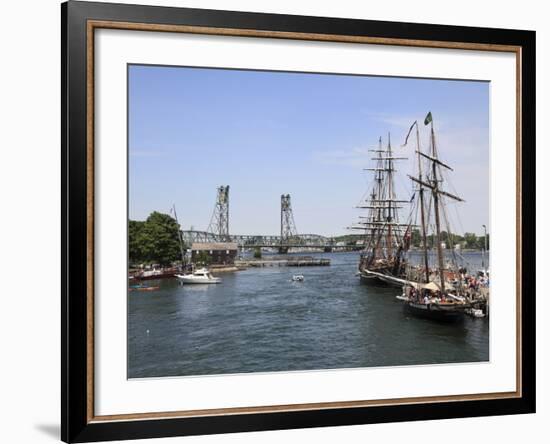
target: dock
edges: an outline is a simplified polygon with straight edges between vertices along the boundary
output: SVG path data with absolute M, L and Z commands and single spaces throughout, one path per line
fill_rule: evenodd
M 239 267 L 269 267 L 278 266 L 293 267 L 316 266 L 330 266 L 330 259 L 323 258 L 303 257 L 297 257 L 293 258 L 285 257 L 283 258 L 257 259 L 235 260 L 235 266 Z

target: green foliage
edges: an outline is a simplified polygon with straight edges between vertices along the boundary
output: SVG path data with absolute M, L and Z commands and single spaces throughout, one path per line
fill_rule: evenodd
M 477 248 L 480 249 L 484 249 L 485 247 L 485 243 L 484 236 L 480 236 L 477 240 Z M 490 236 L 491 235 L 487 234 L 486 245 L 486 249 L 489 250 L 490 248 Z
M 478 236 L 474 233 L 467 232 L 463 236 L 453 233 L 449 233 L 445 231 L 441 231 L 441 241 L 446 243 L 447 247 L 450 248 L 455 245 L 459 244 L 466 249 L 483 249 L 485 241 L 484 240 L 484 235 Z M 421 233 L 419 229 L 412 229 L 412 247 L 420 248 L 422 245 Z M 434 234 L 427 235 L 427 243 L 429 248 L 433 248 L 436 243 Z M 487 249 L 489 249 L 489 233 L 487 236 Z
M 459 244 L 466 249 L 478 249 L 480 250 L 484 248 L 484 235 L 478 236 L 474 233 L 466 233 L 462 236 L 454 233 L 449 233 L 445 231 L 441 231 L 441 241 L 445 243 L 449 249 L 450 247 Z M 411 231 L 411 246 L 418 248 L 422 248 L 422 240 L 421 229 L 416 228 Z M 429 248 L 434 248 L 436 244 L 436 237 L 433 233 L 428 235 L 426 240 Z M 487 249 L 489 249 L 489 234 L 487 234 Z
M 262 253 L 261 248 L 257 247 L 254 249 L 254 253 L 253 257 L 256 259 L 261 259 L 262 257 Z
M 163 265 L 169 265 L 180 258 L 180 253 L 178 233 L 179 227 L 175 219 L 168 215 L 153 211 L 145 221 L 129 221 L 128 229 L 129 243 L 129 260 L 131 264 L 152 263 Z
M 136 221 L 130 220 L 128 226 L 128 239 L 129 257 L 130 263 L 134 263 L 141 262 L 144 256 L 143 247 L 143 242 L 141 238 L 141 234 L 145 223 L 144 221 Z
M 418 247 L 422 245 L 422 238 L 421 233 L 419 229 L 413 229 L 411 232 L 411 245 L 414 246 L 418 246 Z
M 466 232 L 465 234 L 464 232 L 464 238 L 465 248 L 477 248 L 478 246 L 478 241 L 477 236 L 473 233 Z

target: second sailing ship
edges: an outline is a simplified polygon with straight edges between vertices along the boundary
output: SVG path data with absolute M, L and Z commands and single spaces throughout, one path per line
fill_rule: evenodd
M 413 315 L 442 321 L 450 321 L 462 318 L 466 310 L 484 302 L 485 296 L 482 288 L 468 288 L 469 277 L 466 273 L 466 269 L 460 266 L 457 259 L 445 201 L 465 202 L 462 198 L 445 190 L 445 175 L 442 170 L 452 171 L 451 167 L 439 159 L 431 111 L 424 120 L 425 125 L 430 125 L 430 145 L 428 153 L 423 152 L 419 144 L 418 123 L 414 122 L 409 132 L 416 126 L 418 171 L 416 176 L 408 176 L 416 187 L 413 197 L 415 213 L 420 213 L 421 241 L 421 258 L 420 265 L 408 267 L 407 276 L 403 286 L 403 294 L 397 297 L 404 302 L 404 308 Z M 427 231 L 432 228 L 431 236 L 434 242 L 436 258 L 433 268 L 429 266 L 429 251 Z M 451 258 L 445 258 L 443 243 L 451 251 Z M 442 235 L 446 232 L 445 241 Z
M 378 149 L 368 150 L 376 155 L 371 159 L 376 161 L 375 167 L 366 169 L 374 173 L 374 183 L 367 197 L 357 207 L 368 210 L 366 216 L 360 216 L 360 221 L 350 228 L 364 231 L 364 248 L 360 258 L 359 267 L 359 274 L 362 281 L 369 283 L 382 283 L 396 285 L 402 285 L 406 276 L 406 265 L 405 254 L 410 245 L 410 225 L 399 223 L 399 212 L 403 204 L 407 204 L 408 200 L 399 200 L 396 193 L 394 176 L 396 171 L 394 167 L 395 161 L 407 159 L 394 156 L 389 135 L 387 145 L 384 149 L 380 137 Z

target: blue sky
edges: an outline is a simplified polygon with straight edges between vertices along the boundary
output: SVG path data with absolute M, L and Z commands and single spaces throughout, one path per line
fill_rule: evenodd
M 471 231 L 482 234 L 482 224 L 489 226 L 489 84 L 485 82 L 457 81 L 320 74 L 288 73 L 131 65 L 129 69 L 129 218 L 143 221 L 153 210 L 167 212 L 175 202 L 182 227 L 206 230 L 212 214 L 217 186 L 230 184 L 230 231 L 235 234 L 277 234 L 279 230 L 280 195 L 290 193 L 298 232 L 330 235 L 347 234 L 346 227 L 356 221 L 360 211 L 354 208 L 370 185 L 371 177 L 363 168 L 373 167 L 369 150 L 376 147 L 380 135 L 386 143 L 389 131 L 395 152 L 410 159 L 398 165 L 397 187 L 403 196 L 410 195 L 412 187 L 405 175 L 413 170 L 414 144 L 401 148 L 413 120 L 423 121 L 428 110 L 433 114 L 440 158 L 454 167 L 449 188 L 462 196 L 467 203 L 450 205 L 449 212 L 455 232 Z M 428 128 L 421 124 L 421 142 L 427 150 Z

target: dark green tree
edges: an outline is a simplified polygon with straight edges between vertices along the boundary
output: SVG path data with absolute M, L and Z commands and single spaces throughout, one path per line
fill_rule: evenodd
M 129 256 L 129 260 L 131 264 L 136 264 L 141 263 L 145 261 L 145 257 L 143 252 L 142 243 L 140 239 L 145 222 L 143 221 L 136 221 L 130 220 L 128 226 L 128 240 Z
M 174 218 L 166 214 L 154 212 L 149 215 L 145 222 L 135 221 L 130 221 L 128 229 L 129 233 L 129 257 L 130 263 L 154 263 L 162 265 L 169 265 L 180 258 L 179 239 L 178 234 L 179 226 Z
M 413 229 L 411 233 L 411 245 L 415 247 L 420 247 L 422 244 L 421 234 L 419 229 Z
M 465 232 L 464 235 L 465 247 L 469 249 L 473 249 L 477 248 L 478 244 L 478 240 L 476 235 L 474 234 L 476 233 Z
M 484 235 L 482 235 L 478 237 L 477 242 L 477 248 L 480 249 L 484 249 L 485 247 L 485 240 Z M 489 244 L 490 236 L 491 235 L 487 234 L 487 250 L 491 249 L 490 248 Z

